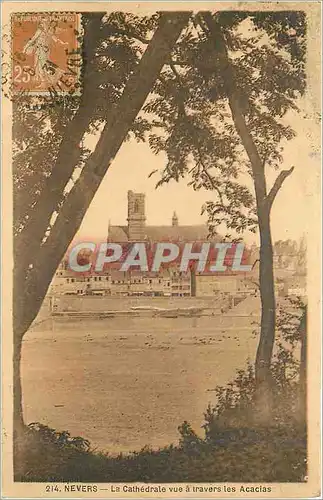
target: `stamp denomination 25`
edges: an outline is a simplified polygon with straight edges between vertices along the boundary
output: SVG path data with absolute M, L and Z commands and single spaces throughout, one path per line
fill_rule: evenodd
M 12 36 L 12 80 L 14 93 L 24 92 L 33 95 L 76 93 L 79 88 L 82 63 L 81 44 L 81 16 L 77 13 L 45 12 L 29 14 L 30 13 L 12 14 L 11 24 Z

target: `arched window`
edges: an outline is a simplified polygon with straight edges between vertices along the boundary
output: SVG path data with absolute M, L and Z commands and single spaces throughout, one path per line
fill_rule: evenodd
M 134 212 L 137 213 L 139 212 L 139 204 L 138 200 L 135 200 L 134 205 Z

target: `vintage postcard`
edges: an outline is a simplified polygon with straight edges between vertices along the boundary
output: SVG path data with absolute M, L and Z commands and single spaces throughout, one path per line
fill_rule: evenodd
M 2 2 L 2 368 L 2 498 L 321 498 L 321 104 L 321 6 L 319 2 L 144 2 Z

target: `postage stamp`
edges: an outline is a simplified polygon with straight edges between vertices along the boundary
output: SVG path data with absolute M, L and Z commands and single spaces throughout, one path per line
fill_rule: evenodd
M 12 80 L 14 93 L 23 92 L 33 95 L 42 95 L 50 92 L 60 94 L 72 93 L 77 92 L 80 86 L 80 78 L 82 65 L 81 48 L 82 37 L 81 32 L 81 15 L 74 12 L 69 13 L 55 12 L 44 12 L 42 13 L 21 13 L 13 14 L 11 19 L 12 41 Z
M 4 0 L 1 5 L 3 90 L 2 97 L 1 239 L 4 257 L 1 261 L 1 315 L 2 467 L 1 498 L 123 499 L 176 498 L 226 499 L 321 498 L 321 287 L 322 264 L 321 123 L 321 4 L 317 1 L 130 2 L 88 1 L 76 2 Z

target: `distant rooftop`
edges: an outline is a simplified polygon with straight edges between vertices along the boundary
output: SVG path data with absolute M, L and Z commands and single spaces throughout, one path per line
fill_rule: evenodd
M 144 234 L 144 240 L 156 242 L 161 241 L 186 241 L 190 242 L 197 241 L 204 241 L 208 239 L 209 232 L 206 225 L 168 225 L 155 226 L 146 224 L 143 230 Z M 128 226 L 117 226 L 111 225 L 109 228 L 108 240 L 116 242 L 124 242 L 129 241 Z M 219 237 L 212 238 L 212 240 L 220 241 Z

